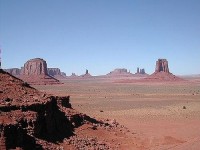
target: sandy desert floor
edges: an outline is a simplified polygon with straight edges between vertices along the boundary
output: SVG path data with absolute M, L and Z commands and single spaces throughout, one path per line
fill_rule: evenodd
M 116 119 L 120 124 L 126 126 L 131 132 L 134 143 L 140 145 L 140 149 L 166 150 L 170 149 L 181 150 L 198 150 L 200 146 L 200 78 L 189 78 L 189 82 L 177 82 L 175 83 L 171 82 L 165 83 L 153 82 L 143 83 L 145 82 L 121 83 L 113 82 L 114 80 L 95 78 L 83 79 L 63 80 L 61 85 L 39 85 L 33 87 L 45 92 L 61 96 L 70 95 L 72 106 L 78 111 L 99 119 L 100 118 Z M 130 146 L 128 144 L 126 149 L 135 149 Z

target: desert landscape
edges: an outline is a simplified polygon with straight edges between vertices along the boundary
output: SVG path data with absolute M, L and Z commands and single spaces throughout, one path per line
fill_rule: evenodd
M 134 74 L 127 71 L 127 69 L 116 69 L 106 75 L 98 76 L 94 76 L 90 75 L 88 69 L 84 75 L 78 76 L 72 74 L 72 76 L 62 76 L 60 69 L 49 69 L 54 73 L 54 77 L 48 74 L 47 64 L 45 60 L 37 58 L 26 62 L 24 66 L 16 76 L 16 71 L 11 71 L 16 77 L 1 70 L 1 133 L 1 149 L 19 148 L 26 149 L 51 149 L 131 149 L 141 149 L 165 150 L 170 149 L 183 150 L 192 149 L 196 150 L 200 145 L 200 82 L 200 76 L 176 76 L 170 73 L 167 59 L 159 59 L 156 62 L 155 72 L 149 75 L 142 71 L 138 71 Z M 10 130 L 10 125 L 14 128 L 24 127 L 19 130 L 14 129 Z M 43 113 L 39 112 L 41 108 L 45 108 Z M 18 136 L 22 140 L 16 140 Z M 68 118 L 65 122 L 63 118 Z M 25 80 L 25 82 L 17 78 Z M 29 84 L 34 87 L 32 89 Z M 13 69 L 8 69 L 7 72 Z
M 151 82 L 121 83 L 117 83 L 115 79 L 94 79 L 67 80 L 63 80 L 64 85 L 42 86 L 34 86 L 38 89 L 44 92 L 51 93 L 62 96 L 66 95 L 70 95 L 73 108 L 90 116 L 97 118 L 101 118 L 116 119 L 121 124 L 125 126 L 133 133 L 131 143 L 126 149 L 135 149 L 141 147 L 137 149 L 173 149 L 182 150 L 193 149 L 195 150 L 199 148 L 200 140 L 200 85 L 200 78 L 195 78 L 188 81 L 176 82 Z
M 0 0 L 0 150 L 200 150 L 200 41 L 200 0 L 178 0 L 172 1 L 156 0 L 130 0 L 126 1 L 120 0 L 62 0 L 54 1 L 30 0 Z

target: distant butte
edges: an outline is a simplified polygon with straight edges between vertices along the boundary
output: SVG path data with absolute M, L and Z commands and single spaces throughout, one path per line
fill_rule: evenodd
M 60 83 L 59 80 L 56 79 L 48 75 L 47 66 L 47 65 L 46 61 L 40 58 L 36 58 L 34 59 L 28 60 L 24 65 L 23 69 L 22 67 L 20 78 L 29 83 L 30 84 L 58 84 Z
M 149 74 L 146 73 L 144 68 L 140 69 L 138 66 L 137 71 L 134 75 L 137 76 L 142 76 L 140 77 L 144 76 L 147 76 Z
M 66 78 L 66 74 L 62 72 L 61 72 L 59 68 L 47 68 L 48 75 L 49 75 L 57 79 L 65 79 Z
M 80 76 L 86 78 L 92 77 L 92 76 L 86 68 L 86 73 Z
M 73 78 L 77 78 L 79 76 L 74 73 L 72 73 L 70 77 Z
M 126 70 L 128 69 L 122 68 L 118 68 L 114 70 L 107 74 L 108 77 L 129 77 L 134 75 Z
M 148 80 L 157 81 L 155 80 L 164 81 L 182 81 L 184 80 L 176 76 L 171 73 L 170 73 L 168 65 L 168 63 L 167 59 L 158 59 L 156 62 L 155 72 L 146 78 L 144 79 Z
M 12 68 L 8 69 L 5 69 L 3 70 L 13 75 L 14 76 L 15 76 L 19 77 L 21 73 L 21 69 L 17 68 Z

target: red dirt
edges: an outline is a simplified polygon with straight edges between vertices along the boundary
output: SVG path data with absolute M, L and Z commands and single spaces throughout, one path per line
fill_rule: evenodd
M 78 112 L 71 108 L 71 104 L 69 102 L 69 97 L 57 97 L 37 91 L 37 90 L 29 86 L 28 84 L 4 71 L 0 69 L 0 113 L 0 150 L 9 149 L 16 149 L 20 148 L 25 149 L 123 149 L 130 145 L 136 149 L 140 148 L 132 142 L 132 135 L 128 129 L 120 125 L 114 120 L 97 120 L 86 115 Z

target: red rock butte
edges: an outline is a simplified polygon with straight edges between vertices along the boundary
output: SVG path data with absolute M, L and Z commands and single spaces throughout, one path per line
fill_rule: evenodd
M 128 69 L 122 68 L 118 68 L 114 70 L 107 74 L 108 77 L 129 77 L 134 75 L 126 70 Z
M 155 72 L 146 78 L 145 78 L 146 80 L 157 81 L 182 81 L 184 80 L 176 76 L 171 73 L 170 73 L 168 65 L 168 61 L 165 59 L 158 59 L 156 62 Z
M 65 79 L 66 78 L 66 74 L 62 72 L 61 71 L 59 68 L 47 68 L 48 74 L 49 75 L 59 80 L 60 79 Z
M 164 72 L 169 73 L 168 61 L 165 59 L 158 59 L 158 61 L 156 61 L 156 67 L 155 72 L 159 72 L 163 71 Z
M 86 68 L 86 70 L 85 74 L 84 74 L 79 77 L 88 78 L 92 77 L 92 76 Z
M 22 68 L 20 78 L 27 82 L 31 84 L 56 84 L 60 83 L 59 80 L 56 79 L 48 75 L 47 65 L 46 61 L 40 58 L 37 58 L 29 60 L 23 65 L 25 66 Z
M 24 69 L 23 67 L 22 74 L 25 75 L 48 75 L 47 70 L 47 65 L 46 61 L 40 58 L 34 58 L 36 59 L 32 59 L 28 61 L 24 64 Z

